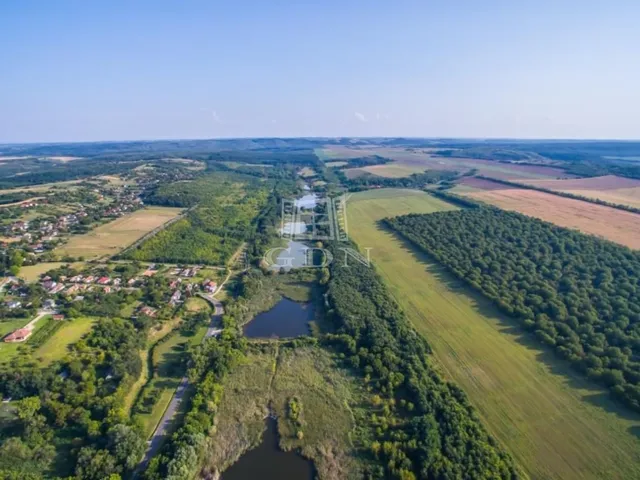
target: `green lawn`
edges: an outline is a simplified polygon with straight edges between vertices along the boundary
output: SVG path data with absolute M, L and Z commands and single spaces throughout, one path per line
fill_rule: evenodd
M 640 478 L 640 417 L 611 402 L 606 392 L 576 375 L 550 352 L 527 340 L 510 319 L 504 317 L 485 299 L 469 290 L 435 263 L 377 223 L 381 218 L 410 213 L 426 213 L 452 207 L 426 194 L 399 190 L 379 190 L 353 194 L 348 204 L 349 235 L 362 248 L 371 247 L 371 259 L 416 329 L 427 338 L 445 375 L 463 388 L 477 408 L 484 424 L 510 452 L 520 467 L 534 479 L 596 478 L 621 479 Z
M 21 350 L 29 351 L 29 342 L 38 331 L 50 322 L 53 321 L 50 315 L 42 318 L 37 322 L 33 330 L 32 336 L 24 342 L 14 343 L 6 343 L 0 340 L 0 363 L 8 362 Z M 5 334 L 22 327 L 29 323 L 30 319 L 13 320 L 9 322 L 12 325 L 6 325 L 5 322 L 0 322 L 0 329 L 4 329 L 7 330 Z
M 65 357 L 69 351 L 69 346 L 77 342 L 86 334 L 90 331 L 94 323 L 94 319 L 89 317 L 81 317 L 71 320 L 64 320 L 64 325 L 46 342 L 33 353 L 34 358 L 44 365 L 48 365 L 54 361 L 59 360 Z

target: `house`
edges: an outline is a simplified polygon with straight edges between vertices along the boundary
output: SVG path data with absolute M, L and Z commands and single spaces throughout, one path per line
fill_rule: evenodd
M 138 282 L 138 278 L 132 278 L 126 282 L 128 286 L 132 286 L 134 285 Z
M 46 290 L 50 290 L 56 287 L 57 283 L 57 282 L 50 279 L 46 279 L 43 283 L 42 285 Z
M 86 277 L 85 276 L 84 283 L 88 284 L 92 283 L 95 279 L 96 278 L 92 275 L 90 275 Z
M 29 338 L 32 334 L 32 330 L 27 328 L 23 328 L 16 330 L 4 338 L 4 342 L 11 343 L 22 342 Z
M 104 289 L 104 293 L 110 293 L 111 291 L 111 287 L 109 286 L 105 286 Z
M 65 285 L 61 284 L 59 284 L 57 285 L 48 291 L 52 294 L 55 294 L 60 292 L 65 289 Z
M 172 270 L 171 274 L 174 275 L 179 275 L 179 274 L 181 270 L 180 268 L 176 268 Z
M 111 281 L 112 280 L 108 277 L 100 277 L 97 281 L 96 283 L 100 285 L 106 285 L 110 283 Z
M 118 286 L 121 284 L 122 280 L 119 278 L 115 278 L 112 283 L 114 286 Z
M 78 283 L 82 281 L 83 277 L 83 275 L 77 275 L 70 278 L 70 282 L 74 283 Z
M 73 285 L 67 289 L 66 294 L 68 296 L 69 296 L 75 293 L 80 290 L 81 286 L 77 284 L 75 285 Z
M 11 301 L 6 304 L 9 309 L 13 309 L 18 308 L 22 305 L 20 301 L 14 301 L 16 300 L 12 301 Z
M 156 274 L 157 272 L 154 270 L 148 269 L 142 274 L 146 277 L 150 277 Z
M 217 283 L 213 281 L 206 280 L 203 284 L 203 287 L 205 291 L 209 293 L 213 293 L 216 291 L 217 287 Z
M 65 316 L 61 314 L 55 314 L 52 316 L 53 320 L 60 321 L 64 320 L 65 318 Z
M 181 294 L 179 290 L 176 290 L 172 295 L 170 300 L 170 304 L 175 305 L 180 302 Z
M 56 304 L 54 300 L 52 299 L 48 299 L 44 301 L 43 306 L 46 309 L 50 310 L 55 308 L 56 306 Z
M 139 312 L 144 315 L 151 317 L 155 317 L 156 315 L 156 310 L 148 306 L 144 306 L 140 308 Z

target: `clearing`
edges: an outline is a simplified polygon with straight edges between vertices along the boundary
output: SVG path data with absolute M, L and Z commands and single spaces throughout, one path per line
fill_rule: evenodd
M 354 194 L 348 204 L 349 233 L 361 248 L 371 247 L 371 260 L 414 326 L 429 342 L 446 376 L 462 387 L 478 410 L 483 423 L 512 455 L 521 468 L 534 479 L 594 478 L 624 479 L 640 477 L 640 416 L 619 410 L 604 390 L 579 378 L 550 352 L 527 340 L 509 319 L 504 317 L 484 298 L 470 291 L 436 263 L 378 224 L 381 218 L 412 213 L 424 213 L 455 208 L 422 192 L 382 189 Z
M 584 201 L 561 197 L 553 194 L 526 189 L 513 188 L 503 185 L 503 188 L 466 192 L 454 189 L 454 193 L 460 193 L 474 199 L 491 204 L 503 209 L 515 211 L 550 222 L 563 227 L 576 229 L 582 232 L 600 237 L 636 249 L 640 249 L 640 215 L 622 210 L 595 204 Z
M 64 358 L 69 352 L 68 347 L 78 341 L 91 330 L 95 320 L 89 317 L 80 317 L 80 318 L 69 320 L 63 320 L 64 324 L 58 331 L 33 353 L 33 358 L 37 359 L 39 363 L 45 366 L 57 360 Z
M 55 253 L 60 256 L 66 256 L 92 258 L 108 255 L 109 256 L 116 254 L 146 234 L 163 225 L 180 214 L 183 209 L 167 207 L 154 207 L 145 208 L 119 218 L 106 224 L 102 225 L 83 235 L 72 236 L 67 243 L 55 249 Z

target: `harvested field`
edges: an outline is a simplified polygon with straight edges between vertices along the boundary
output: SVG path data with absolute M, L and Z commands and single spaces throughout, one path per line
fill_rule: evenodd
M 523 183 L 543 188 L 580 195 L 622 205 L 627 205 L 640 208 L 640 180 L 621 177 L 610 175 L 606 176 L 576 179 L 554 180 L 531 180 Z
M 513 188 L 494 190 L 466 193 L 470 197 L 491 204 L 504 209 L 515 211 L 550 222 L 563 227 L 571 228 L 625 245 L 635 249 L 640 249 L 640 215 L 630 212 L 546 193 L 533 190 Z
M 312 177 L 316 175 L 315 171 L 312 168 L 308 167 L 304 167 L 297 173 L 301 176 L 305 178 L 307 178 Z
M 585 381 L 538 343 L 527 340 L 508 318 L 504 317 L 487 299 L 470 290 L 435 262 L 379 224 L 382 218 L 411 213 L 425 213 L 455 208 L 419 191 L 381 189 L 356 193 L 348 200 L 349 234 L 361 249 L 371 247 L 371 260 L 416 329 L 432 346 L 437 362 L 447 379 L 452 379 L 466 392 L 487 429 L 497 438 L 532 479 L 618 479 L 639 478 L 640 472 L 640 417 L 620 409 L 600 387 Z
M 355 171 L 359 172 L 355 176 L 360 176 L 369 173 L 378 176 L 390 178 L 400 178 L 409 176 L 415 173 L 423 173 L 427 168 L 422 166 L 405 165 L 398 163 L 388 163 L 390 164 L 374 165 L 360 168 L 348 169 L 345 171 L 347 176 L 350 178 L 355 178 L 352 173 Z
M 426 151 L 411 151 L 401 148 L 391 148 L 387 147 L 359 149 L 344 147 L 331 148 L 337 159 L 377 155 L 392 159 L 396 162 L 384 166 L 394 165 L 412 169 L 411 173 L 428 169 L 437 170 L 449 170 L 464 172 L 475 168 L 479 174 L 505 180 L 549 179 L 560 178 L 574 178 L 574 175 L 567 174 L 564 170 L 554 167 L 504 163 L 487 160 L 457 157 L 442 157 L 436 156 Z M 363 173 L 352 173 L 356 176 Z M 354 169 L 359 172 L 364 169 Z
M 71 237 L 68 243 L 53 250 L 57 255 L 64 256 L 94 258 L 105 255 L 114 255 L 146 234 L 161 226 L 179 215 L 182 210 L 178 208 L 162 207 L 148 207 L 117 219 L 109 223 L 100 226 L 87 234 Z

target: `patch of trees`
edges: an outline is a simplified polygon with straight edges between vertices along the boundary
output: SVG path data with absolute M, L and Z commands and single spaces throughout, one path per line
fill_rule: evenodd
M 345 265 L 337 245 L 328 245 L 336 260 L 331 264 L 327 295 L 330 308 L 328 315 L 335 325 L 336 333 L 327 335 L 326 341 L 337 349 L 348 364 L 362 374 L 366 383 L 376 393 L 380 411 L 373 414 L 371 420 L 374 425 L 375 437 L 367 447 L 369 454 L 375 457 L 378 467 L 368 472 L 369 478 L 434 479 L 478 478 L 518 478 L 511 459 L 482 426 L 475 411 L 463 392 L 455 385 L 444 380 L 431 365 L 430 355 L 431 351 L 426 341 L 415 332 L 373 268 L 361 264 L 354 260 Z
M 20 191 L 16 192 L 9 192 L 4 194 L 0 194 L 0 205 L 8 204 L 13 203 L 20 202 L 27 199 L 37 196 L 37 193 L 29 192 Z
M 475 177 L 482 179 L 505 185 L 523 189 L 527 189 L 534 190 L 559 196 L 583 201 L 626 211 L 640 214 L 640 209 L 632 206 L 608 202 L 597 198 L 580 195 L 546 188 L 517 182 L 508 181 L 479 175 Z
M 426 170 L 425 172 L 412 174 L 406 177 L 394 178 L 385 177 L 369 174 L 350 179 L 345 176 L 343 172 L 337 172 L 342 175 L 342 182 L 348 187 L 350 191 L 357 191 L 369 188 L 422 188 L 429 184 L 434 184 L 443 181 L 450 181 L 458 177 L 458 172 L 452 171 Z
M 144 452 L 145 444 L 142 432 L 129 421 L 122 407 L 128 382 L 140 374 L 141 362 L 137 352 L 143 346 L 146 332 L 136 329 L 132 323 L 121 319 L 104 319 L 96 324 L 91 333 L 73 346 L 69 357 L 46 368 L 17 356 L 10 368 L 0 371 L 0 393 L 6 397 L 12 397 L 16 416 L 2 422 L 0 454 L 0 478 L 35 478 L 47 472 L 56 476 L 93 480 L 116 479 L 131 473 Z
M 544 343 L 554 348 L 557 353 L 586 375 L 610 388 L 613 395 L 635 410 L 640 410 L 640 252 L 519 214 L 491 208 L 475 209 L 425 215 L 409 215 L 386 220 L 386 224 L 401 234 L 449 268 L 452 273 L 492 300 L 500 310 L 517 319 Z

